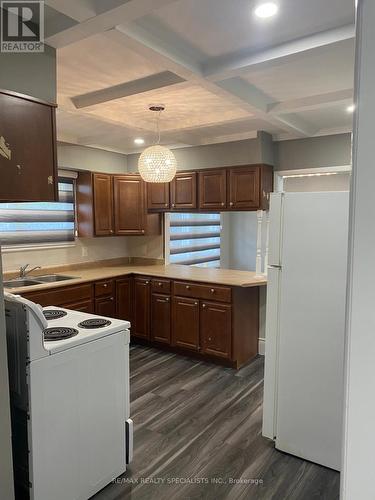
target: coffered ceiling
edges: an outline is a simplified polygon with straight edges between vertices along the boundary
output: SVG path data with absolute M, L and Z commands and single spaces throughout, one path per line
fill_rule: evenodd
M 257 130 L 267 130 L 277 139 L 317 136 L 352 130 L 352 115 L 346 111 L 353 98 L 354 48 L 354 0 L 278 0 L 279 12 L 273 19 L 261 20 L 254 18 L 253 9 L 260 1 L 250 0 L 53 0 L 46 0 L 46 21 L 47 43 L 57 48 L 58 60 L 58 139 L 65 141 L 127 153 L 138 151 L 133 139 L 143 137 L 147 146 L 155 139 L 155 118 L 147 107 L 153 103 L 165 103 L 166 109 L 161 118 L 162 142 L 174 147 L 230 141 L 254 137 Z

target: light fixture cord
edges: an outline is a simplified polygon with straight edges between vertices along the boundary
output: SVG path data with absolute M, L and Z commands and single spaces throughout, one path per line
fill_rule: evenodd
M 161 110 L 159 110 L 156 118 L 157 134 L 157 143 L 159 146 L 161 138 L 160 125 L 160 120 Z

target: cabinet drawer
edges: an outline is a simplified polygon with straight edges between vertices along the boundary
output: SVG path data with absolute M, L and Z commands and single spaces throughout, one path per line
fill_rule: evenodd
M 66 304 L 74 304 L 83 300 L 92 298 L 93 289 L 91 283 L 77 286 L 57 288 L 28 294 L 24 294 L 25 298 L 26 298 L 43 306 L 55 305 L 56 306 L 63 306 Z
M 211 300 L 226 302 L 231 302 L 231 288 L 222 286 L 214 285 L 207 285 L 199 284 L 188 282 L 179 282 L 175 281 L 174 284 L 174 294 L 180 296 L 191 297 L 208 300 L 213 299 Z
M 114 286 L 114 282 L 111 280 L 105 280 L 107 281 L 102 281 L 94 283 L 95 295 L 97 297 L 109 295 L 113 295 L 115 287 Z
M 171 289 L 171 283 L 169 280 L 161 279 L 153 279 L 152 282 L 152 290 L 153 292 L 170 294 Z

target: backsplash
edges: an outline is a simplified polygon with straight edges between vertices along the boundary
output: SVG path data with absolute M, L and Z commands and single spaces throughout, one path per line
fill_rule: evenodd
M 163 258 L 163 238 L 160 236 L 138 236 L 140 237 L 86 238 L 81 238 L 76 240 L 75 244 L 58 248 L 57 247 L 18 251 L 6 252 L 2 252 L 2 257 L 3 271 L 6 272 L 18 270 L 20 266 L 29 263 L 31 267 L 36 266 L 49 267 L 49 266 L 81 263 L 111 259 L 123 257 L 146 257 L 155 259 L 159 259 Z

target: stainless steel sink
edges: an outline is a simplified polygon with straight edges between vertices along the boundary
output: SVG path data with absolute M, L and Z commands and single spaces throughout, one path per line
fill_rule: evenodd
M 46 283 L 63 281 L 72 279 L 76 279 L 77 277 L 68 276 L 64 275 L 53 274 L 49 275 L 37 276 L 36 275 L 35 280 L 41 283 Z
M 42 282 L 30 279 L 13 279 L 15 280 L 11 280 L 5 281 L 3 283 L 4 287 L 9 289 L 13 288 L 17 288 L 39 284 Z
M 31 286 L 39 284 L 56 282 L 68 280 L 72 279 L 76 279 L 76 277 L 69 276 L 63 275 L 52 274 L 50 275 L 37 276 L 23 279 L 24 278 L 19 278 L 6 281 L 3 282 L 3 286 L 10 289 Z

